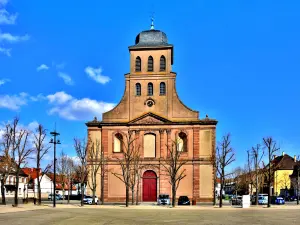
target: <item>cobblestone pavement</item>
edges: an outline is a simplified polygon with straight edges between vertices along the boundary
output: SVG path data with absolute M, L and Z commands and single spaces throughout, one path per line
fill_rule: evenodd
M 174 209 L 165 207 L 165 208 L 147 206 L 126 208 L 122 206 L 112 206 L 108 207 L 94 206 L 84 206 L 83 208 L 76 206 L 51 208 L 46 206 L 40 207 L 36 206 L 27 208 L 31 211 L 19 211 L 0 214 L 0 224 L 25 224 L 36 225 L 40 224 L 44 225 L 48 224 L 65 225 L 87 224 L 91 225 L 96 224 L 116 224 L 129 225 L 140 224 L 144 225 L 151 224 L 182 224 L 186 225 L 193 224 L 203 224 L 207 225 L 218 224 L 226 225 L 239 224 L 270 224 L 274 225 L 279 224 L 300 224 L 300 207 L 278 208 L 251 208 L 247 209 L 235 208 L 226 208 L 220 209 L 216 208 L 184 207 Z

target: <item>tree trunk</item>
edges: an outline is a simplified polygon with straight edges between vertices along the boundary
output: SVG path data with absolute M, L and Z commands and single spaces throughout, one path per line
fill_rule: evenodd
M 176 185 L 174 181 L 174 184 L 172 186 L 172 207 L 175 207 L 176 205 Z
M 15 191 L 14 202 L 14 206 L 17 207 L 18 205 L 18 196 L 19 182 L 19 168 L 16 173 L 16 178 Z
M 268 185 L 268 203 L 267 207 L 271 207 L 271 183 L 269 180 Z
M 223 195 L 222 197 L 223 189 L 223 180 L 221 180 L 220 194 L 219 207 L 222 208 L 222 199 Z
M 37 176 L 38 188 L 38 205 L 41 205 L 41 187 L 40 180 L 39 176 Z
M 70 192 L 72 189 L 72 182 L 70 181 L 70 177 L 69 179 L 69 183 L 68 187 L 69 185 L 68 190 L 68 195 L 67 204 L 71 203 L 70 202 Z
M 6 205 L 5 191 L 5 187 L 4 184 L 5 186 L 4 178 L 2 178 L 1 181 L 1 189 L 2 203 L 4 205 Z
M 95 200 L 96 189 L 96 185 L 94 183 L 92 192 L 93 194 L 93 200 L 92 204 L 95 204 L 96 203 Z
M 104 202 L 104 172 L 101 171 L 101 203 L 103 206 Z
M 140 181 L 140 177 L 138 177 L 137 181 L 137 185 L 136 198 L 136 205 L 140 204 L 139 203 L 139 191 Z
M 132 189 L 132 205 L 134 205 L 134 186 Z
M 81 206 L 85 205 L 83 204 L 84 192 L 84 185 L 85 184 L 81 183 Z
M 126 186 L 126 207 L 130 206 L 129 205 L 129 188 L 127 184 Z

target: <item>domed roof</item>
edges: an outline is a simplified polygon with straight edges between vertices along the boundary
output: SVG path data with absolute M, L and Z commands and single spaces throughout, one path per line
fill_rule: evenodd
M 153 29 L 149 30 L 143 31 L 136 36 L 135 43 L 136 46 L 155 46 L 168 45 L 168 42 L 167 37 L 165 33 L 159 30 L 156 30 Z

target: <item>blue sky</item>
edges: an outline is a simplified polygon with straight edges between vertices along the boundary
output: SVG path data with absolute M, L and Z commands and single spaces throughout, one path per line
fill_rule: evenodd
M 129 55 L 127 47 L 133 44 L 136 36 L 139 32 L 150 28 L 150 18 L 153 11 L 155 16 L 155 28 L 164 31 L 175 48 L 173 71 L 177 72 L 177 90 L 182 101 L 192 109 L 199 110 L 201 119 L 207 114 L 219 121 L 217 128 L 217 139 L 227 132 L 232 133 L 232 143 L 237 155 L 237 165 L 243 165 L 246 159 L 245 151 L 261 141 L 263 136 L 273 136 L 281 146 L 281 150 L 291 155 L 300 154 L 300 130 L 299 81 L 300 69 L 299 65 L 300 39 L 300 1 L 253 0 L 249 1 L 215 1 L 211 0 L 179 1 L 98 1 L 94 0 L 80 1 L 0 0 L 0 121 L 5 122 L 18 115 L 23 125 L 32 127 L 38 121 L 51 131 L 56 123 L 63 144 L 59 148 L 74 156 L 73 137 L 84 137 L 86 133 L 85 121 L 91 120 L 95 114 L 100 118 L 102 112 L 110 108 L 121 99 L 124 89 L 124 74 L 129 71 Z

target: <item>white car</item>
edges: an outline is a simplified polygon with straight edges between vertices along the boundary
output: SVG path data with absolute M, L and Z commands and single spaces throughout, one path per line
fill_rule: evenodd
M 170 198 L 168 194 L 160 194 L 158 198 L 157 204 L 160 205 L 170 205 Z
M 268 203 L 268 196 L 259 196 L 258 199 L 258 204 L 263 205 L 269 204 Z
M 84 204 L 90 204 L 90 206 L 93 202 L 93 197 L 91 196 L 84 196 L 83 201 Z M 97 206 L 98 203 L 98 199 L 96 195 L 95 197 L 95 203 Z

